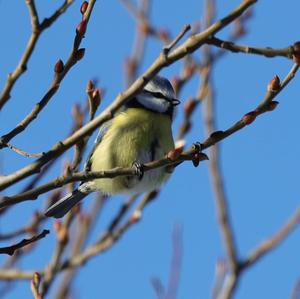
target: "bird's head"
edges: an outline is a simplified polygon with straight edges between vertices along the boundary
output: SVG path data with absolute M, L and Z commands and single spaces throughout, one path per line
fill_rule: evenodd
M 139 104 L 145 108 L 155 112 L 166 114 L 173 115 L 174 107 L 181 103 L 179 100 L 175 98 L 175 93 L 173 88 L 169 80 L 163 77 L 159 76 L 155 76 L 154 78 L 147 83 L 142 91 L 136 96 L 136 100 Z

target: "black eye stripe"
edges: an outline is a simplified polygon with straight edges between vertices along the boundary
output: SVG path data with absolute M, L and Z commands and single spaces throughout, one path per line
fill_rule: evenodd
M 170 102 L 173 100 L 171 99 L 170 99 L 163 94 L 159 92 L 154 92 L 147 90 L 144 89 L 144 93 L 145 92 L 152 95 L 157 98 L 162 98 Z
M 172 104 L 174 106 L 178 105 L 179 103 L 180 105 L 180 101 L 178 99 L 170 98 L 166 97 L 165 95 L 160 92 L 153 92 L 145 89 L 142 91 L 148 94 L 152 94 L 151 95 L 157 98 L 161 98 Z

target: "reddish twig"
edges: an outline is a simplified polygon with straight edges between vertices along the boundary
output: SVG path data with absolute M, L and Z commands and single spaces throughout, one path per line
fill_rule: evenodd
M 59 8 L 58 10 L 53 13 L 50 17 L 45 19 L 42 23 L 39 23 L 38 15 L 36 9 L 35 4 L 33 0 L 26 0 L 26 3 L 29 9 L 30 14 L 31 18 L 32 28 L 32 32 L 30 37 L 27 43 L 27 45 L 21 58 L 16 68 L 13 72 L 8 75 L 8 78 L 2 91 L 0 97 L 0 111 L 6 103 L 10 98 L 10 94 L 13 87 L 16 82 L 19 78 L 27 69 L 27 64 L 35 48 L 37 42 L 42 32 L 53 24 L 67 9 L 73 2 L 75 0 L 65 0 L 63 4 Z
M 45 107 L 55 94 L 59 88 L 62 81 L 69 71 L 78 61 L 82 59 L 85 49 L 79 49 L 79 47 L 86 31 L 86 29 L 91 12 L 91 8 L 92 8 L 96 0 L 90 0 L 89 8 L 84 15 L 84 17 L 77 27 L 72 50 L 65 64 L 59 59 L 54 68 L 54 77 L 50 87 L 46 93 L 42 98 L 27 115 L 16 127 L 6 134 L 0 138 L 0 147 L 6 147 L 8 142 L 17 135 L 24 131 L 31 122 L 36 119 L 38 115 Z
M 239 6 L 224 18 L 218 21 L 202 32 L 192 36 L 166 56 L 162 54 L 158 57 L 144 74 L 137 80 L 124 92 L 118 95 L 114 102 L 101 113 L 100 115 L 62 142 L 57 143 L 54 147 L 39 159 L 33 163 L 28 165 L 14 173 L 7 175 L 0 180 L 0 191 L 7 187 L 12 185 L 26 177 L 38 172 L 42 166 L 51 160 L 59 156 L 81 139 L 88 135 L 106 121 L 112 118 L 114 114 L 119 108 L 122 105 L 142 89 L 151 78 L 159 72 L 162 68 L 167 66 L 193 52 L 204 44 L 205 40 L 225 27 L 237 18 L 252 5 L 258 1 L 256 0 L 248 0 L 242 2 Z

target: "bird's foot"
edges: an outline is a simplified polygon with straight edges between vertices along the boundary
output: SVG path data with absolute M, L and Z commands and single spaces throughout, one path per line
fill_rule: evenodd
M 135 169 L 136 175 L 137 176 L 139 180 L 143 180 L 142 179 L 144 175 L 144 165 L 142 163 L 135 161 L 132 166 Z

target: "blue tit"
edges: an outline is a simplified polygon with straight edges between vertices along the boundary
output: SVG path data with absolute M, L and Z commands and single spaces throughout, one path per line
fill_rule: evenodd
M 157 76 L 148 82 L 142 91 L 124 105 L 120 111 L 109 121 L 103 124 L 101 127 L 93 149 L 89 156 L 85 165 L 85 171 L 95 171 L 108 170 L 117 167 L 130 167 L 134 164 L 138 168 L 142 170 L 142 164 L 162 158 L 174 147 L 174 143 L 171 129 L 174 107 L 181 102 L 175 98 L 175 92 L 170 82 L 165 78 Z M 141 170 L 140 176 L 121 176 L 113 178 L 106 178 L 96 179 L 82 183 L 78 188 L 58 201 L 47 209 L 45 216 L 59 218 L 63 216 L 76 204 L 90 193 L 96 191 L 106 195 L 121 194 L 137 194 L 143 192 L 155 190 L 170 177 L 170 170 L 167 166 L 145 172 L 144 175 Z

